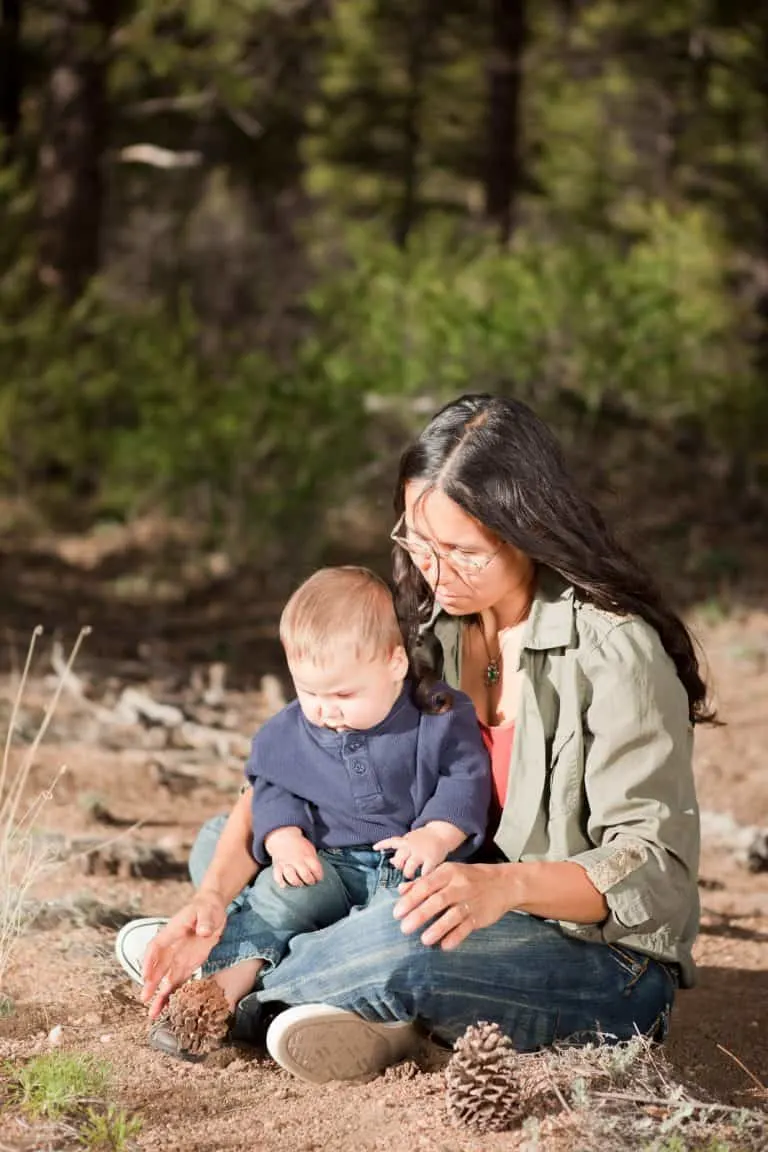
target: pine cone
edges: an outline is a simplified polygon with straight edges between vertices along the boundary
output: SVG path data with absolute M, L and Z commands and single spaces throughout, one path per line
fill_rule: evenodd
M 183 1049 L 194 1054 L 205 1054 L 220 1047 L 227 1034 L 231 1013 L 225 996 L 219 985 L 209 978 L 197 981 L 190 981 L 173 993 L 168 1001 L 167 1012 L 168 1022 Z
M 511 1042 L 495 1023 L 480 1022 L 475 1026 L 470 1026 L 454 1045 L 454 1052 L 446 1069 L 447 1106 L 453 1120 L 479 1132 L 503 1131 L 513 1127 L 521 1118 L 521 1105 L 515 1068 L 515 1052 Z

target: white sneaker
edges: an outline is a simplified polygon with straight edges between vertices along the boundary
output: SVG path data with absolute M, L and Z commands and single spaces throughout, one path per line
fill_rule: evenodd
M 274 1060 L 293 1075 L 310 1083 L 321 1084 L 334 1080 L 370 1079 L 386 1067 L 418 1052 L 422 1038 L 415 1027 L 407 1023 L 380 1023 L 368 1021 L 350 1011 L 322 1004 L 309 1004 L 290 1008 L 280 1013 L 270 1025 L 266 1037 L 267 1050 Z
M 143 985 L 143 962 L 149 944 L 168 921 L 168 917 L 145 917 L 130 921 L 122 927 L 118 933 L 115 944 L 116 958 L 123 969 L 136 984 Z M 202 976 L 199 969 L 191 979 L 198 979 Z

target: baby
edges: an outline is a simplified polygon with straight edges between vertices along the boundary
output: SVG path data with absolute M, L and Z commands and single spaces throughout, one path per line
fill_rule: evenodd
M 450 855 L 466 858 L 482 846 L 488 814 L 491 782 L 487 757 L 471 700 L 440 682 L 429 687 L 413 679 L 390 592 L 383 581 L 364 568 L 348 567 L 320 569 L 295 592 L 282 613 L 279 632 L 298 698 L 267 722 L 255 736 L 245 771 L 252 790 L 252 857 L 263 870 L 229 908 L 226 927 L 202 969 L 221 986 L 232 1009 L 252 989 L 264 967 L 278 964 L 297 934 L 326 927 L 375 898 L 393 899 L 402 880 L 433 870 Z M 167 1041 L 156 1045 L 170 1051 Z

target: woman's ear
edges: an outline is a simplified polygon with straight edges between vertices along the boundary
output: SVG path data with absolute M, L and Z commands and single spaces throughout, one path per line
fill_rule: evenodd
M 389 661 L 389 666 L 394 680 L 404 680 L 408 674 L 409 664 L 408 657 L 405 649 L 402 645 L 398 645 L 392 652 Z

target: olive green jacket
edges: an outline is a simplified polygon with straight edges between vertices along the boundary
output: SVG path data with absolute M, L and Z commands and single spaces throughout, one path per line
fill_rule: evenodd
M 519 667 L 523 675 L 506 800 L 494 842 L 509 861 L 570 860 L 583 866 L 595 887 L 605 896 L 610 913 L 600 926 L 560 922 L 569 935 L 623 945 L 680 965 L 683 985 L 690 986 L 696 978 L 690 950 L 698 929 L 699 816 L 692 771 L 692 734 L 686 692 L 654 629 L 637 616 L 623 617 L 595 608 L 553 572 L 543 568 L 523 638 Z M 439 612 L 431 624 L 444 652 L 444 678 L 458 689 L 461 675 L 461 620 Z

